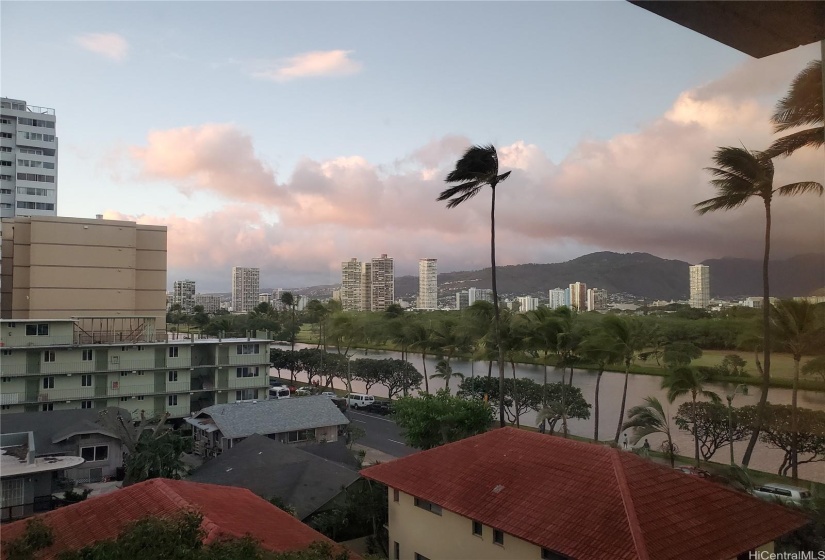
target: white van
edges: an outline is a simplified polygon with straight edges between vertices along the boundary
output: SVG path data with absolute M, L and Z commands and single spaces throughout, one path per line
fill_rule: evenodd
M 768 483 L 754 489 L 753 494 L 758 497 L 768 500 L 777 500 L 782 503 L 789 504 L 803 505 L 811 501 L 812 497 L 811 493 L 805 488 L 800 488 L 779 483 Z
M 290 391 L 288 387 L 282 386 L 276 387 L 270 387 L 269 391 L 269 395 L 270 399 L 283 399 L 290 398 Z
M 352 393 L 347 395 L 347 402 L 349 407 L 356 408 L 364 408 L 375 402 L 374 396 L 363 394 Z

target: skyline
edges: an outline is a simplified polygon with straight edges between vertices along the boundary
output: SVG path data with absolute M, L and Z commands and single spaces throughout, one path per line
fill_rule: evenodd
M 3 95 L 56 109 L 60 144 L 58 216 L 93 218 L 96 214 L 169 227 L 168 282 L 191 277 L 203 292 L 224 290 L 234 266 L 259 267 L 265 284 L 288 287 L 339 283 L 341 262 L 349 255 L 393 255 L 398 276 L 414 275 L 419 257 L 438 258 L 443 271 L 484 269 L 489 266 L 489 192 L 451 212 L 435 201 L 448 170 L 469 144 L 495 143 L 503 169 L 514 172 L 497 197 L 497 255 L 499 263 L 560 262 L 595 251 L 644 252 L 694 263 L 723 256 L 758 258 L 764 218 L 755 201 L 734 212 L 699 217 L 690 205 L 713 195 L 706 171 L 715 148 L 729 144 L 764 149 L 774 136 L 768 119 L 774 104 L 808 61 L 819 57 L 818 44 L 756 60 L 624 2 L 572 3 L 479 3 L 469 12 L 465 4 L 369 3 L 362 4 L 200 3 L 92 4 L 70 3 L 2 4 Z M 774 257 L 825 251 L 824 199 L 800 197 L 777 200 L 774 206 Z M 777 162 L 776 185 L 803 179 L 823 181 L 822 152 L 806 149 Z M 464 39 L 458 31 L 496 21 L 498 35 L 492 45 Z M 47 41 L 32 42 L 21 22 L 35 20 Z M 477 82 L 481 71 L 494 77 L 490 84 Z M 30 71 L 45 60 L 50 72 Z

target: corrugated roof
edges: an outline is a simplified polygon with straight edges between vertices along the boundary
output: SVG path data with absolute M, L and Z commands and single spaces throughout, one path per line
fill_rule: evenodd
M 311 396 L 299 398 L 276 399 L 253 402 L 242 402 L 210 406 L 200 411 L 194 418 L 211 417 L 225 438 L 247 437 L 255 433 L 264 435 L 331 426 L 346 425 L 349 421 L 329 398 L 324 396 Z
M 617 449 L 505 427 L 363 470 L 362 475 L 533 543 L 577 559 L 626 559 L 649 558 L 659 560 L 707 558 L 730 558 L 771 541 L 807 523 L 804 515 L 678 471 Z
M 223 536 L 242 537 L 247 534 L 259 540 L 265 549 L 278 552 L 304 549 L 314 541 L 334 542 L 246 489 L 166 479 L 153 479 L 101 496 L 92 498 L 39 516 L 54 532 L 54 544 L 36 555 L 38 559 L 55 558 L 61 551 L 78 549 L 102 540 L 116 538 L 128 524 L 149 516 L 172 516 L 186 509 L 195 509 L 204 516 L 202 526 L 207 533 L 204 542 L 209 543 Z M 28 520 L 22 520 L 3 526 L 3 541 L 14 540 L 24 532 Z

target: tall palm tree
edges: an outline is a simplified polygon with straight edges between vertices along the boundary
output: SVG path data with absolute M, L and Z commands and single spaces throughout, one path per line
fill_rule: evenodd
M 773 157 L 780 156 L 788 156 L 798 149 L 807 146 L 817 148 L 825 143 L 825 129 L 823 121 L 822 65 L 820 60 L 812 60 L 805 69 L 796 76 L 792 83 L 787 95 L 778 102 L 774 113 L 771 118 L 776 133 L 783 132 L 790 129 L 810 125 L 819 125 L 792 133 L 777 139 L 767 151 Z
M 613 339 L 607 336 L 601 331 L 597 331 L 587 338 L 583 343 L 581 347 L 581 353 L 583 358 L 587 361 L 593 363 L 597 366 L 597 378 L 595 387 L 594 404 L 594 441 L 599 441 L 599 421 L 600 415 L 599 400 L 600 382 L 604 371 L 608 364 L 622 362 L 624 357 L 620 348 Z
M 662 388 L 668 390 L 667 395 L 668 401 L 672 404 L 676 398 L 687 394 L 691 394 L 692 404 L 692 419 L 694 436 L 695 452 L 695 459 L 698 467 L 700 463 L 700 459 L 697 422 L 697 411 L 696 404 L 698 395 L 708 398 L 715 403 L 720 401 L 719 397 L 715 392 L 704 389 L 704 385 L 708 380 L 706 376 L 694 368 L 686 367 L 681 367 L 671 371 L 668 376 L 662 382 Z
M 616 315 L 609 315 L 602 320 L 600 325 L 602 336 L 609 340 L 612 348 L 616 354 L 615 359 L 624 365 L 624 383 L 618 423 L 614 441 L 618 444 L 620 435 L 623 430 L 623 425 L 629 378 L 629 369 L 641 345 L 641 337 L 638 325 Z
M 291 309 L 291 315 L 292 319 L 290 331 L 291 335 L 290 339 L 291 345 L 291 350 L 294 351 L 296 330 L 296 309 L 300 296 L 295 296 L 290 292 L 283 292 L 280 298 L 282 304 Z
M 528 336 L 526 343 L 532 349 L 543 353 L 543 370 L 542 403 L 544 409 L 547 405 L 548 362 L 550 355 L 556 351 L 560 328 L 558 318 L 546 307 L 542 306 L 537 309 L 527 313 L 527 320 L 529 325 Z M 541 421 L 541 432 L 545 432 L 545 420 Z M 595 412 L 598 419 L 598 404 Z
M 458 184 L 442 191 L 437 199 L 439 201 L 447 201 L 447 207 L 451 209 L 476 196 L 484 186 L 489 186 L 492 192 L 491 205 L 491 280 L 493 293 L 495 338 L 499 351 L 499 370 L 500 394 L 504 396 L 504 360 L 503 349 L 500 343 L 500 313 L 496 277 L 495 250 L 495 202 L 496 186 L 508 178 L 510 172 L 499 174 L 497 150 L 491 145 L 483 146 L 474 146 L 470 147 L 456 163 L 455 169 L 448 174 L 445 181 Z M 500 427 L 505 427 L 504 404 L 503 399 L 499 399 Z
M 715 178 L 710 182 L 717 190 L 719 196 L 695 204 L 694 208 L 700 215 L 719 210 L 730 210 L 738 208 L 754 197 L 760 197 L 764 205 L 766 218 L 763 265 L 763 354 L 761 396 L 758 405 L 756 422 L 742 461 L 743 467 L 747 467 L 757 442 L 764 421 L 768 392 L 770 385 L 770 362 L 771 342 L 769 322 L 770 296 L 768 270 L 770 254 L 771 216 L 771 204 L 773 195 L 789 196 L 811 192 L 821 195 L 823 191 L 823 185 L 812 181 L 792 183 L 777 188 L 773 188 L 774 166 L 769 154 L 762 152 L 752 152 L 743 148 L 725 147 L 717 150 L 713 159 L 717 167 L 707 168 Z
M 451 366 L 447 360 L 441 358 L 436 366 L 436 371 L 437 373 L 430 375 L 430 378 L 439 378 L 444 379 L 446 391 L 450 393 L 450 378 L 457 377 L 464 380 L 465 375 L 462 373 L 453 371 Z
M 429 393 L 428 378 L 426 366 L 426 359 L 428 351 L 432 348 L 431 335 L 431 329 L 424 325 L 422 320 L 416 320 L 407 326 L 409 345 L 410 350 L 419 350 L 422 355 L 422 360 L 424 375 L 425 389 L 425 393 Z
M 771 319 L 773 330 L 780 347 L 792 354 L 794 362 L 794 373 L 792 393 L 791 432 L 791 465 L 792 477 L 795 482 L 798 478 L 798 466 L 797 462 L 798 448 L 798 423 L 797 396 L 801 361 L 803 356 L 811 354 L 825 347 L 825 323 L 814 305 L 806 301 L 782 300 L 772 307 Z
M 665 434 L 667 441 L 666 451 L 669 457 L 672 468 L 675 463 L 675 449 L 672 440 L 672 431 L 669 414 L 664 409 L 660 401 L 655 397 L 648 396 L 644 400 L 645 404 L 632 407 L 628 412 L 628 421 L 623 424 L 622 429 L 632 429 L 632 435 L 630 439 L 631 445 L 637 444 L 640 439 L 655 433 Z

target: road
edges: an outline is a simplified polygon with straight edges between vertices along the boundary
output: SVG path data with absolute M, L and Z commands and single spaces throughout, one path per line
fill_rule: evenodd
M 395 457 L 403 457 L 417 452 L 418 450 L 405 444 L 399 428 L 395 422 L 387 418 L 374 414 L 350 410 L 348 414 L 352 423 L 365 431 L 365 435 L 356 441 L 361 445 L 372 448 Z

